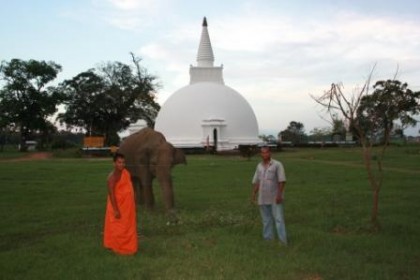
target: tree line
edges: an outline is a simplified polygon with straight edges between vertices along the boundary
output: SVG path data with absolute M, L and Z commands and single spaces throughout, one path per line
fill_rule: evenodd
M 119 141 L 117 133 L 139 119 L 144 119 L 152 128 L 160 107 L 156 100 L 156 94 L 159 86 L 155 76 L 148 74 L 147 70 L 140 65 L 141 59 L 131 53 L 132 65 L 128 65 L 120 62 L 106 62 L 97 67 L 82 72 L 70 79 L 65 80 L 56 86 L 51 85 L 62 69 L 61 65 L 51 61 L 45 61 L 13 59 L 9 61 L 2 61 L 0 65 L 0 77 L 1 81 L 0 96 L 0 127 L 1 141 L 4 145 L 5 134 L 19 134 L 20 151 L 25 151 L 27 141 L 37 139 L 41 148 L 47 144 L 49 139 L 57 132 L 57 128 L 52 119 L 55 115 L 57 121 L 68 129 L 81 129 L 88 135 L 99 135 L 104 136 L 106 145 L 117 145 Z M 59 111 L 60 106 L 64 111 Z
M 418 122 L 418 115 L 420 112 L 420 91 L 415 92 L 408 88 L 408 84 L 394 79 L 377 81 L 371 88 L 373 92 L 369 92 L 370 88 L 367 84 L 358 94 L 346 94 L 342 91 L 343 87 L 342 84 L 332 84 L 332 88 L 328 90 L 320 97 L 311 96 L 315 101 L 323 107 L 328 114 L 328 118 L 324 119 L 330 123 L 330 127 L 315 128 L 307 134 L 304 127 L 304 124 L 298 121 L 291 121 L 285 129 L 278 132 L 277 137 L 273 135 L 260 135 L 259 138 L 268 143 L 288 143 L 295 146 L 304 145 L 310 142 L 328 142 L 355 141 L 361 143 L 361 141 L 366 141 L 372 144 L 381 145 L 389 142 L 392 137 L 404 139 L 404 129 L 410 126 L 415 126 Z
M 33 140 L 36 135 L 41 149 L 57 131 L 57 127 L 52 121 L 52 116 L 56 116 L 56 120 L 68 129 L 78 129 L 89 135 L 100 135 L 105 137 L 105 144 L 109 146 L 118 144 L 119 138 L 117 133 L 139 119 L 144 119 L 150 127 L 154 127 L 154 122 L 160 107 L 156 100 L 158 85 L 155 76 L 148 74 L 146 69 L 140 65 L 141 59 L 131 54 L 132 66 L 119 62 L 106 62 L 97 67 L 82 72 L 70 79 L 65 80 L 56 86 L 51 85 L 63 67 L 52 61 L 45 61 L 13 59 L 9 61 L 2 61 L 0 66 L 0 144 L 4 142 L 5 135 L 14 133 L 19 135 L 20 150 L 26 150 L 26 140 Z M 357 141 L 364 134 L 371 140 L 387 139 L 391 132 L 402 135 L 403 128 L 409 125 L 413 125 L 418 121 L 414 118 L 419 112 L 419 93 L 409 89 L 407 84 L 394 79 L 376 81 L 373 93 L 345 98 L 336 103 L 325 103 L 328 96 L 332 98 L 340 94 L 341 84 L 333 84 L 331 89 L 323 95 L 325 100 L 312 97 L 318 104 L 322 104 L 330 114 L 331 128 L 315 128 L 310 135 L 306 135 L 303 124 L 297 121 L 292 121 L 287 128 L 278 133 L 277 138 L 295 144 L 310 141 L 324 141 L 335 136 L 343 139 L 349 130 Z M 272 135 L 261 135 L 262 139 L 271 143 L 276 140 Z M 400 127 L 396 127 L 395 121 L 400 121 Z M 65 111 L 57 111 L 61 107 Z

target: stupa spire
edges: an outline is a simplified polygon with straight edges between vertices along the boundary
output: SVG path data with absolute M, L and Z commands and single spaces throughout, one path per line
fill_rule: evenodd
M 200 67 L 213 67 L 214 61 L 214 57 L 212 48 L 208 31 L 206 17 L 204 17 L 202 26 L 202 30 L 200 42 L 198 50 L 197 59 L 197 66 Z
M 207 20 L 205 16 L 202 24 L 202 30 L 200 42 L 197 57 L 197 66 L 190 65 L 190 84 L 202 82 L 211 82 L 215 83 L 224 84 L 222 71 L 224 66 L 216 67 L 214 65 L 214 57 L 212 48 L 207 27 Z

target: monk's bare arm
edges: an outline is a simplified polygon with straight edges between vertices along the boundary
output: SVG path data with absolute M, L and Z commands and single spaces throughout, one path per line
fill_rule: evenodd
M 115 188 L 117 181 L 113 172 L 108 177 L 107 183 L 108 187 L 108 193 L 110 200 L 114 212 L 114 216 L 117 220 L 118 219 L 121 217 L 118 206 L 116 201 L 115 192 Z

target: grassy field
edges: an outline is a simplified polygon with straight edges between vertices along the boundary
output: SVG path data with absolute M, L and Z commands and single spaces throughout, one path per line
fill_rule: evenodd
M 188 155 L 188 164 L 175 167 L 174 172 L 176 200 L 180 224 L 167 226 L 160 197 L 159 187 L 155 186 L 158 207 L 153 214 L 138 207 L 138 228 L 140 235 L 140 251 L 135 257 L 117 256 L 102 248 L 102 231 L 106 197 L 105 179 L 112 166 L 110 159 L 77 159 L 55 158 L 47 160 L 16 160 L 17 155 L 0 154 L 0 279 L 305 279 L 309 280 L 334 279 L 420 279 L 420 146 L 390 148 L 385 159 L 385 182 L 380 194 L 379 217 L 382 227 L 379 232 L 372 232 L 369 225 L 371 202 L 371 194 L 358 148 L 308 149 L 285 150 L 272 156 L 284 163 L 287 176 L 285 214 L 290 245 L 286 249 L 275 242 L 262 241 L 261 224 L 258 209 L 250 203 L 251 179 L 259 157 L 255 156 L 249 160 L 236 156 Z

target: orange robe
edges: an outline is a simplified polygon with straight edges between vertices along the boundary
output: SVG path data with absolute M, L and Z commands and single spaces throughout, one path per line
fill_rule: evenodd
M 110 249 L 119 254 L 129 255 L 137 253 L 138 247 L 138 242 L 136 220 L 136 210 L 134 198 L 134 193 L 129 173 L 125 168 L 122 172 L 120 180 L 116 184 L 114 191 L 117 205 L 121 215 L 120 219 L 115 219 L 113 208 L 108 194 L 107 201 L 104 228 L 104 247 Z

